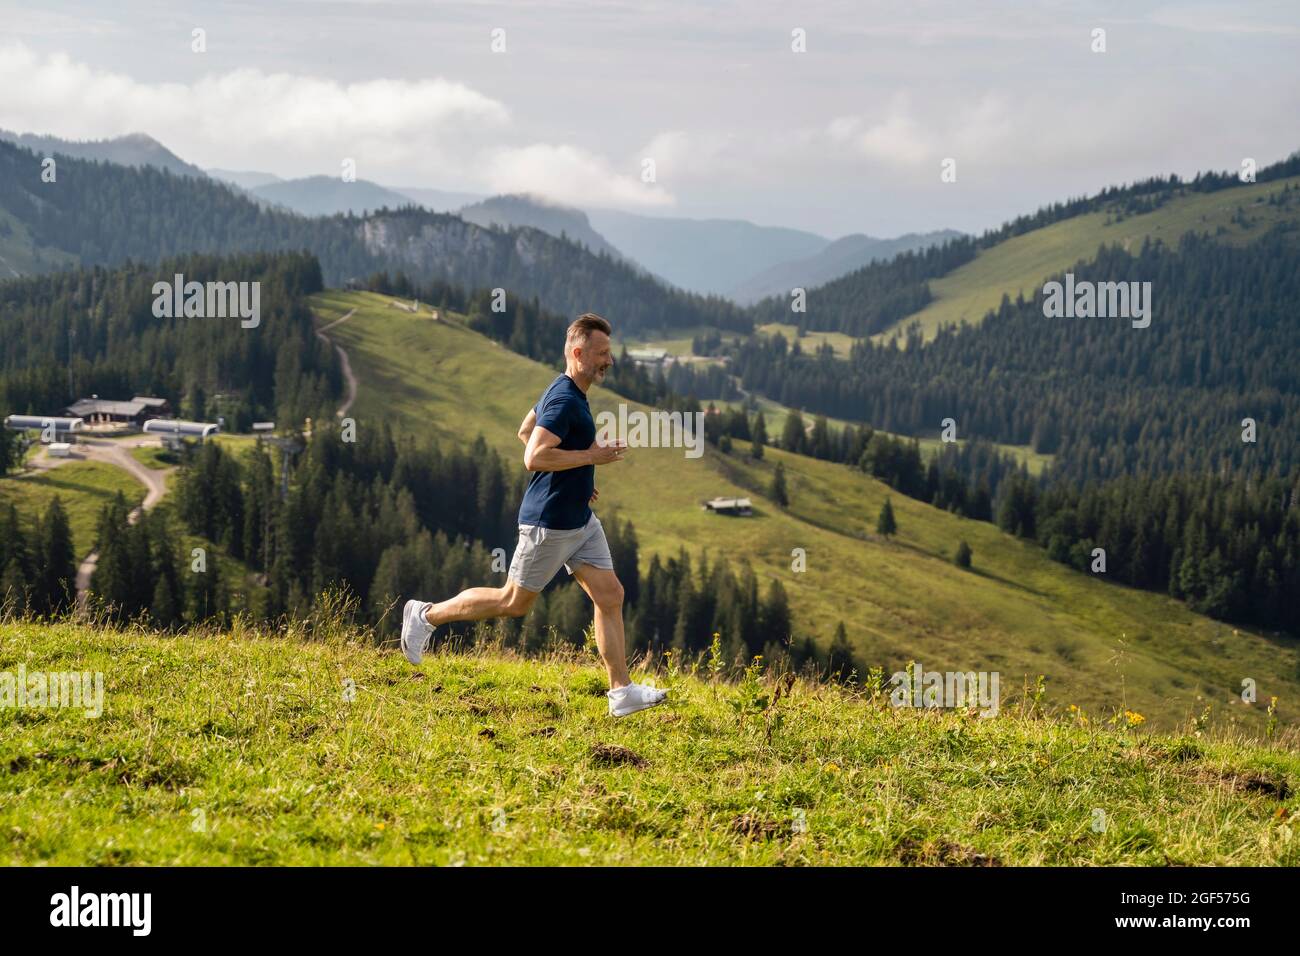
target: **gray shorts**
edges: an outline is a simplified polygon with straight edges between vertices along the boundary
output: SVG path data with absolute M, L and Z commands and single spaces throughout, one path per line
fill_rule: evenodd
M 508 573 L 508 577 L 529 591 L 542 591 L 563 565 L 571 575 L 580 565 L 589 564 L 599 569 L 613 570 L 612 556 L 600 521 L 593 513 L 584 528 L 560 530 L 530 525 L 519 525 L 519 539 Z

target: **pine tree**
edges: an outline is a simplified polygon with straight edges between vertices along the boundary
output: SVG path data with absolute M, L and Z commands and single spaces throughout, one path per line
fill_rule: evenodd
M 22 614 L 27 608 L 27 594 L 28 588 L 22 568 L 16 557 L 11 557 L 0 575 L 0 612 L 10 612 L 16 614 Z
M 206 620 L 221 614 L 220 597 L 220 580 L 219 567 L 214 555 L 209 554 L 204 571 L 198 572 L 191 569 L 188 573 L 189 604 L 191 611 L 191 619 L 196 622 Z
M 959 543 L 954 560 L 956 565 L 963 568 L 968 568 L 971 566 L 972 550 L 967 542 L 963 539 Z
M 18 464 L 21 457 L 17 435 L 7 429 L 0 429 L 0 478 L 5 475 Z
M 877 533 L 887 538 L 896 533 L 897 527 L 891 501 L 887 495 L 879 515 L 876 529 Z
M 805 449 L 806 436 L 802 417 L 798 409 L 788 409 L 783 429 L 781 445 L 783 449 L 796 453 L 802 453 Z
M 813 427 L 806 452 L 816 458 L 825 460 L 831 458 L 831 441 L 827 417 L 823 414 L 818 414 L 815 418 Z
M 172 579 L 165 575 L 160 575 L 157 581 L 150 609 L 150 615 L 153 621 L 161 627 L 169 629 L 180 621 L 178 597 L 174 589 Z
M 788 507 L 789 501 L 783 465 L 781 462 L 777 462 L 773 475 L 770 491 L 770 496 L 781 508 Z
M 42 519 L 41 528 L 39 584 L 43 602 L 42 613 L 53 615 L 60 613 L 72 606 L 75 600 L 77 565 L 68 518 L 59 496 L 54 496 Z
M 762 635 L 762 644 L 773 642 L 784 644 L 791 639 L 792 619 L 787 595 L 781 582 L 775 578 L 770 581 L 766 598 L 760 611 L 760 628 Z
M 750 454 L 753 459 L 758 460 L 763 459 L 764 448 L 768 440 L 764 414 L 760 411 L 755 414 L 752 430 L 751 449 Z
M 183 598 L 176 550 L 167 540 L 168 527 L 161 519 L 152 524 L 154 536 L 155 574 L 156 582 L 150 605 L 150 615 L 156 624 L 169 629 L 183 622 Z
M 843 622 L 839 620 L 828 653 L 828 667 L 831 675 L 837 679 L 846 679 L 855 667 L 854 659 Z
M 25 536 L 21 527 L 15 505 L 11 502 L 7 510 L 0 512 L 0 571 L 6 580 L 0 582 L 0 608 L 4 608 L 8 593 L 13 595 L 7 599 L 15 605 L 14 610 L 21 612 L 26 608 L 28 585 L 26 576 L 29 560 Z

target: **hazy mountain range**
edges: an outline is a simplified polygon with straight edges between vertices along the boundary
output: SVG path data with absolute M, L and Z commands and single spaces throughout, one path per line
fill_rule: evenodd
M 787 295 L 793 287 L 811 288 L 830 282 L 874 261 L 887 260 L 902 253 L 921 249 L 960 237 L 964 234 L 955 230 L 942 230 L 921 234 L 910 233 L 893 239 L 880 239 L 860 234 L 850 235 L 826 244 L 816 253 L 806 258 L 778 262 L 728 290 L 728 296 L 742 305 L 749 304 L 772 295 Z
M 455 212 L 463 219 L 484 226 L 505 227 L 531 226 L 554 236 L 563 236 L 580 243 L 597 254 L 604 253 L 619 259 L 627 258 L 591 226 L 588 215 L 580 210 L 548 202 L 540 197 L 517 195 L 493 197 L 461 208 Z
M 112 139 L 80 142 L 33 134 L 16 134 L 0 130 L 0 137 L 41 153 L 55 153 L 137 167 L 152 166 L 180 175 L 227 182 L 262 203 L 308 216 L 353 215 L 416 204 L 436 212 L 451 212 L 479 226 L 506 229 L 531 227 L 556 237 L 566 237 L 599 254 L 606 254 L 686 291 L 724 296 L 744 305 L 795 287 L 811 287 L 834 280 L 871 262 L 943 242 L 962 234 L 949 230 L 884 239 L 857 234 L 834 240 L 806 231 L 736 220 L 650 216 L 605 209 L 584 210 L 525 195 L 486 197 L 468 193 L 419 187 L 390 187 L 362 179 L 348 183 L 331 174 L 288 179 L 256 170 L 201 169 L 181 159 L 152 137 L 139 132 Z
M 111 139 L 78 141 L 29 133 L 19 134 L 0 129 L 0 139 L 15 143 L 40 154 L 59 153 L 81 159 L 105 161 L 123 165 L 138 167 L 147 165 L 168 170 L 174 174 L 202 178 L 206 176 L 203 170 L 181 159 L 152 137 L 142 133 L 133 133 Z

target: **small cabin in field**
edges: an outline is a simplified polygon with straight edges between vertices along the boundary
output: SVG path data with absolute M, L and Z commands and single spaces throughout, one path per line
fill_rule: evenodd
M 719 514 L 734 516 L 753 516 L 752 506 L 750 498 L 720 498 L 712 499 L 704 503 L 704 509 Z
M 658 367 L 667 363 L 669 353 L 665 350 L 658 348 L 640 348 L 638 349 L 628 349 L 627 354 L 629 359 L 636 365 L 651 367 Z

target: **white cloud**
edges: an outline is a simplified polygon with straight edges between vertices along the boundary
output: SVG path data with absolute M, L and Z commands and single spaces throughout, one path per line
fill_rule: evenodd
M 79 139 L 108 137 L 145 130 L 184 157 L 208 165 L 248 165 L 296 175 L 322 167 L 334 170 L 341 156 L 357 157 L 364 178 L 366 162 L 392 163 L 453 152 L 451 139 L 470 138 L 507 126 L 511 116 L 503 104 L 463 84 L 441 78 L 412 80 L 377 79 L 345 84 L 330 79 L 246 68 L 204 76 L 192 82 L 144 83 L 118 72 L 94 69 L 60 54 L 39 56 L 20 43 L 0 47 L 0 89 L 7 91 L 0 103 L 0 126 Z
M 512 117 L 506 105 L 461 83 L 442 79 L 375 79 L 345 84 L 326 78 L 245 68 L 201 76 L 191 82 L 144 83 L 122 73 L 92 68 L 59 53 L 41 57 L 20 43 L 0 47 L 0 88 L 8 92 L 0 104 L 0 127 L 78 139 L 106 138 L 140 130 L 149 133 L 184 158 L 203 166 L 264 170 L 288 177 L 337 171 L 342 157 L 356 159 L 358 178 L 407 183 L 418 181 L 444 187 L 451 183 L 492 192 L 527 192 L 560 202 L 641 207 L 671 205 L 675 200 L 665 185 L 641 182 L 641 156 L 656 156 L 661 181 L 666 167 L 682 168 L 718 149 L 715 141 L 702 146 L 678 132 L 655 137 L 648 150 L 616 167 L 606 157 L 571 144 L 514 145 L 501 142 L 511 135 Z
M 823 136 L 833 146 L 881 165 L 901 169 L 925 166 L 928 176 L 930 167 L 946 157 L 982 162 L 994 161 L 1003 156 L 1017 153 L 1018 138 L 1023 138 L 1024 130 L 1018 128 L 1011 108 L 1004 96 L 997 93 L 986 94 L 949 107 L 947 99 L 938 101 L 924 114 L 914 108 L 905 94 L 897 94 L 880 117 L 871 122 L 859 116 L 839 116 L 826 123 Z
M 616 170 L 602 157 L 574 146 L 538 143 L 522 147 L 506 147 L 490 152 L 486 168 L 486 184 L 492 192 L 523 192 L 538 195 L 559 202 L 586 206 L 603 205 L 628 206 L 666 206 L 674 203 L 673 194 L 657 183 L 641 182 L 639 161 L 628 164 L 625 170 Z
M 656 134 L 640 151 L 639 156 L 655 160 L 658 181 L 669 185 L 680 181 L 707 179 L 723 174 L 733 175 L 741 168 L 749 164 L 739 162 L 730 154 L 734 136 L 727 133 L 672 130 Z
M 834 146 L 848 147 L 855 155 L 889 166 L 913 166 L 923 161 L 934 153 L 935 147 L 923 128 L 914 120 L 906 95 L 897 95 L 882 118 L 870 123 L 860 117 L 843 116 L 832 119 L 826 128 L 826 136 Z

